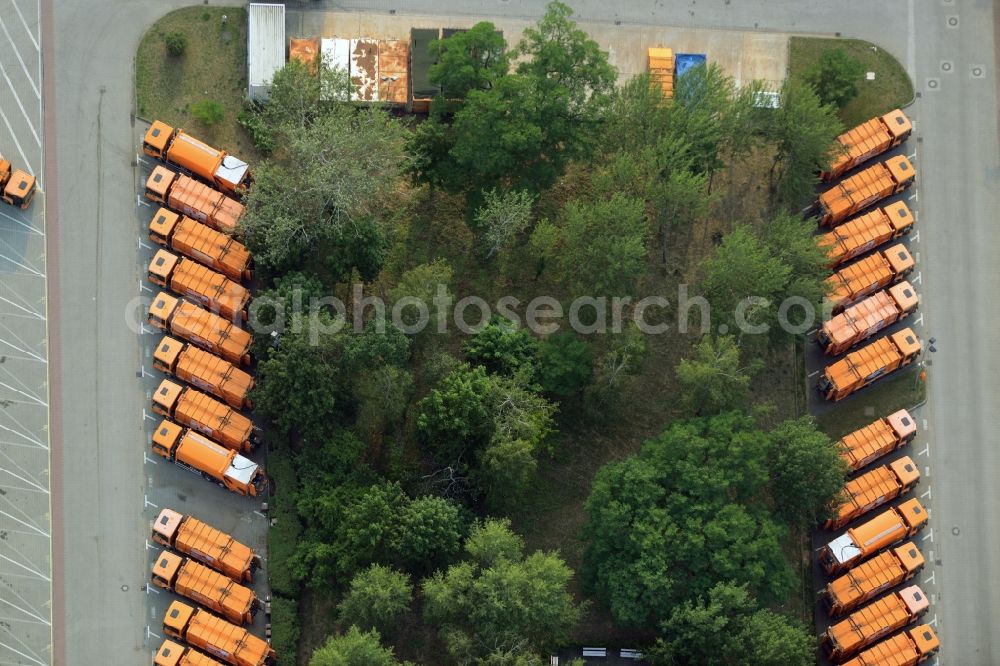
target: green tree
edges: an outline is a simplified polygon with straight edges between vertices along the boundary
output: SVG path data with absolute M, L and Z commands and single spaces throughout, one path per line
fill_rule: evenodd
M 819 312 L 828 288 L 826 280 L 830 273 L 828 257 L 816 241 L 814 220 L 803 220 L 798 214 L 778 214 L 764 224 L 761 233 L 761 240 L 769 249 L 770 254 L 790 268 L 790 279 L 783 293 L 784 298 L 793 297 L 803 299 L 814 309 L 813 313 L 799 309 L 790 309 L 787 316 L 790 323 L 799 325 L 805 322 L 807 328 L 812 325 L 815 312 Z
M 586 581 L 619 623 L 647 626 L 666 619 L 677 603 L 708 592 L 718 581 L 730 581 L 746 587 L 765 604 L 783 598 L 794 579 L 780 547 L 785 530 L 769 513 L 765 492 L 768 485 L 769 438 L 747 415 L 733 412 L 674 423 L 659 436 L 644 443 L 640 454 L 600 468 L 585 506 L 587 512 L 585 564 Z
M 495 189 L 484 193 L 484 205 L 477 210 L 475 217 L 477 227 L 481 230 L 487 259 L 511 246 L 517 237 L 527 229 L 531 221 L 534 196 L 526 191 L 512 191 L 500 193 Z
M 784 422 L 771 433 L 772 459 L 772 484 L 771 493 L 775 499 L 775 511 L 788 522 L 804 530 L 831 516 L 840 498 L 848 471 L 846 463 L 841 459 L 838 449 L 828 436 L 818 429 L 813 417 L 803 417 L 797 420 Z
M 497 519 L 493 518 L 476 523 L 472 528 L 464 544 L 464 549 L 469 558 L 480 566 L 488 568 L 493 566 L 502 561 L 510 561 L 515 562 L 523 559 L 524 545 L 524 539 L 512 530 L 510 519 Z
M 444 39 L 432 41 L 428 49 L 436 60 L 427 73 L 430 81 L 441 86 L 441 94 L 445 100 L 462 99 L 472 90 L 485 90 L 491 88 L 496 81 L 508 73 L 509 61 L 506 52 L 506 41 L 491 22 L 479 22 L 467 31 L 456 33 Z
M 806 666 L 816 662 L 812 636 L 801 626 L 769 610 L 757 610 L 756 605 L 744 587 L 728 583 L 720 583 L 708 591 L 707 598 L 684 602 L 673 609 L 661 626 L 662 636 L 646 656 L 654 666 L 728 666 L 738 664 L 751 664 L 765 666 Z
M 746 408 L 749 403 L 749 389 L 752 376 L 764 365 L 757 358 L 745 365 L 741 364 L 740 351 L 733 336 L 718 336 L 706 335 L 697 345 L 691 358 L 682 359 L 676 370 L 678 379 L 684 387 L 683 398 L 689 412 L 698 415 L 710 415 L 733 409 Z
M 407 611 L 412 600 L 412 585 L 408 575 L 400 571 L 377 564 L 373 564 L 353 577 L 347 594 L 338 606 L 340 622 L 347 627 L 353 625 L 363 629 L 375 628 L 383 631 L 393 623 L 400 614 Z
M 857 85 L 862 79 L 864 68 L 861 62 L 840 48 L 824 49 L 816 62 L 811 65 L 803 74 L 804 81 L 813 87 L 822 103 L 842 108 L 859 93 Z
M 544 390 L 557 396 L 567 396 L 575 394 L 588 384 L 593 374 L 593 363 L 590 348 L 572 333 L 567 331 L 549 337 L 541 342 L 538 357 L 538 372 L 539 380 Z
M 435 456 L 442 462 L 451 463 L 461 458 L 467 446 L 476 446 L 486 442 L 492 435 L 494 427 L 488 397 L 493 383 L 482 366 L 461 365 L 443 379 L 438 387 L 418 404 L 417 430 L 419 434 L 430 447 Z
M 511 376 L 523 371 L 532 376 L 539 349 L 539 342 L 527 328 L 516 328 L 512 322 L 494 317 L 488 325 L 473 335 L 463 346 L 463 351 L 471 364 L 485 367 L 489 372 Z
M 636 281 L 646 267 L 646 239 L 648 228 L 642 201 L 616 193 L 609 198 L 595 202 L 571 201 L 564 208 L 560 223 L 556 225 L 544 220 L 537 225 L 532 240 L 546 261 L 553 266 L 557 279 L 574 295 L 602 296 L 631 294 L 634 290 Z
M 260 363 L 257 370 L 258 384 L 252 394 L 258 412 L 266 417 L 276 432 L 286 436 L 299 435 L 318 441 L 330 434 L 337 423 L 336 418 L 350 402 L 349 394 L 341 381 L 339 360 L 344 336 L 340 334 L 323 334 L 322 330 L 333 330 L 335 322 L 323 312 L 314 317 L 302 320 L 299 331 L 288 330 L 281 336 L 279 348 L 271 350 L 267 359 Z
M 169 54 L 174 57 L 180 57 L 185 54 L 187 45 L 187 38 L 185 34 L 180 32 L 169 32 L 164 37 L 165 44 Z
M 464 529 L 464 521 L 458 507 L 455 503 L 440 497 L 426 496 L 411 500 L 401 512 L 399 533 L 393 545 L 394 549 L 411 570 L 419 572 L 429 572 L 450 562 L 459 550 Z
M 191 115 L 198 121 L 207 126 L 213 126 L 222 121 L 225 117 L 225 110 L 219 102 L 209 99 L 203 99 L 191 104 L 188 109 Z
M 425 614 L 429 622 L 437 626 L 446 645 L 454 658 L 462 664 L 484 657 L 487 663 L 520 663 L 508 660 L 521 655 L 535 654 L 564 640 L 581 615 L 581 608 L 575 604 L 567 586 L 573 574 L 557 553 L 536 552 L 526 557 L 520 554 L 516 537 L 500 534 L 507 526 L 487 521 L 474 527 L 468 539 L 473 545 L 470 553 L 475 559 L 455 564 L 425 580 L 423 586 Z M 505 661 L 493 661 L 500 655 L 506 655 Z M 491 533 L 485 537 L 478 536 L 484 529 Z
M 266 161 L 257 167 L 254 186 L 245 197 L 246 211 L 240 222 L 248 246 L 259 263 L 276 271 L 299 267 L 310 260 L 326 271 L 336 270 L 335 280 L 352 267 L 359 267 L 371 278 L 378 268 L 379 247 L 385 248 L 386 238 L 378 222 L 395 190 L 405 160 L 402 153 L 403 137 L 401 126 L 382 111 L 373 110 L 358 112 L 348 106 L 318 118 L 306 127 L 291 130 L 282 149 L 282 159 Z M 345 155 L 364 156 L 364 159 L 344 159 Z
M 408 666 L 407 662 L 401 662 L 396 659 L 392 649 L 381 646 L 381 637 L 377 631 L 363 632 L 356 627 L 351 627 L 345 634 L 329 636 L 323 646 L 316 649 L 309 661 L 309 666 Z
M 641 368 L 641 362 L 647 351 L 647 343 L 644 335 L 634 322 L 617 335 L 608 336 L 606 349 L 596 359 L 593 384 L 596 395 L 602 398 L 612 397 L 621 393 L 616 390 L 627 377 L 636 374 Z
M 703 289 L 711 307 L 712 322 L 724 334 L 733 332 L 741 343 L 745 334 L 754 331 L 750 327 L 771 326 L 775 323 L 778 307 L 791 274 L 791 268 L 772 255 L 767 247 L 748 226 L 740 226 L 725 237 L 713 256 L 701 263 L 704 272 Z
M 786 79 L 781 90 L 781 103 L 778 109 L 771 110 L 764 132 L 768 142 L 774 146 L 774 156 L 769 173 L 770 188 L 779 202 L 795 208 L 805 199 L 810 196 L 818 180 L 817 167 L 828 168 L 831 146 L 842 128 L 833 107 L 823 104 L 812 88 L 795 79 Z
M 389 291 L 389 295 L 394 307 L 404 298 L 410 300 L 415 299 L 425 305 L 427 309 L 428 325 L 425 329 L 428 333 L 432 331 L 444 332 L 450 310 L 448 305 L 454 301 L 449 286 L 453 278 L 453 270 L 445 259 L 437 259 L 432 262 L 418 265 L 406 271 Z M 401 307 L 401 321 L 407 326 L 415 326 L 419 321 L 420 313 L 415 306 L 409 305 L 405 307 Z

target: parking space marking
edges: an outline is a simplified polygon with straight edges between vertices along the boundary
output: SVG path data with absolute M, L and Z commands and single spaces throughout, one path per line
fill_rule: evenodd
M 152 506 L 154 509 L 158 509 L 159 507 L 155 504 L 149 501 L 147 496 L 144 493 L 144 508 Z
M 928 532 L 921 537 L 921 541 L 925 541 L 929 539 L 932 544 L 933 542 L 933 528 L 928 528 Z
M 927 497 L 931 499 L 932 499 L 931 489 L 929 486 L 928 488 L 925 492 L 920 495 L 921 498 Z
M 29 116 L 16 92 L 15 88 L 1 62 L 0 65 L 0 75 L 2 75 L 9 87 L 16 103 L 22 113 L 27 124 L 39 147 L 41 147 L 42 143 L 38 134 Z
M 929 453 L 929 444 L 927 444 L 923 450 L 919 452 L 918 451 L 918 455 L 928 455 Z
M 923 322 L 923 317 L 922 313 L 917 316 L 915 320 L 915 324 L 918 326 L 922 326 Z
M 914 231 L 911 236 L 912 237 L 912 241 L 916 243 L 919 243 L 919 231 Z M 916 217 L 916 215 L 914 212 L 914 216 Z
M 149 414 L 143 408 L 143 415 L 144 419 L 148 419 L 154 421 L 156 421 L 156 417 Z
M 907 199 L 915 202 L 919 202 L 918 195 L 917 191 L 914 191 L 912 195 Z
M 24 61 L 16 47 L 16 45 L 11 38 L 6 26 L 1 17 L 0 18 L 0 27 L 10 43 L 12 48 L 10 50 L 12 51 L 19 62 L 29 83 L 38 99 L 41 98 L 40 92 L 29 73 Z
M 20 220 L 0 210 L 0 216 L 4 217 L 20 225 L 30 232 L 43 237 L 45 233 Z
M 928 423 L 926 418 L 925 418 L 923 419 L 922 420 L 922 427 L 925 432 L 928 428 Z
M 912 282 L 919 284 L 921 283 L 922 277 L 920 272 L 919 271 L 916 275 L 912 280 Z
M 819 370 L 816 370 L 808 375 L 809 378 L 813 377 L 819 373 Z
M 37 51 L 41 50 L 39 44 L 32 32 L 19 7 L 16 0 L 11 0 L 11 4 L 13 5 L 16 12 L 24 27 L 25 32 Z

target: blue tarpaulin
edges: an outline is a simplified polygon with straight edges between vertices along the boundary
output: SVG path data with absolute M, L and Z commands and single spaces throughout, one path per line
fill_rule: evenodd
M 679 79 L 683 74 L 692 68 L 697 66 L 706 64 L 707 59 L 705 54 L 690 54 L 678 53 L 675 57 L 675 79 Z

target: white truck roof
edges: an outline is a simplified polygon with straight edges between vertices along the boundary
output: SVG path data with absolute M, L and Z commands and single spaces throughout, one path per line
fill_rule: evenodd
M 274 74 L 285 65 L 285 6 L 281 4 L 257 3 L 250 3 L 248 9 L 248 94 L 252 100 L 266 100 Z

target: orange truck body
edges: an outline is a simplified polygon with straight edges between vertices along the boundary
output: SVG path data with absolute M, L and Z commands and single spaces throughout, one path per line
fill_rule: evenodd
M 260 558 L 247 546 L 237 541 L 231 536 L 189 515 L 185 515 L 165 507 L 153 523 L 151 538 L 155 543 L 171 548 L 200 562 L 216 570 L 237 582 L 252 582 L 254 570 L 260 565 Z
M 179 423 L 215 440 L 227 448 L 236 451 L 249 452 L 256 441 L 257 435 L 250 419 L 204 393 L 195 390 L 189 387 L 183 387 L 165 378 L 152 395 L 152 408 L 155 413 L 175 420 Z
M 151 448 L 154 453 L 215 482 L 230 491 L 245 496 L 260 496 L 265 490 L 268 483 L 263 471 L 257 464 L 234 451 L 226 448 L 202 435 L 167 420 L 162 420 L 153 434 Z
M 648 64 L 651 83 L 660 90 L 664 99 L 672 99 L 674 92 L 675 59 L 672 49 L 661 47 L 652 47 L 647 50 Z
M 909 630 L 904 631 L 868 649 L 849 661 L 845 662 L 845 666 L 915 666 L 936 654 L 940 647 L 940 642 L 930 625 L 921 625 Z
M 146 182 L 145 195 L 148 199 L 194 219 L 220 232 L 231 233 L 235 231 L 239 220 L 244 211 L 243 205 L 206 185 L 185 175 L 174 172 L 162 166 L 155 166 Z
M 821 598 L 825 601 L 831 617 L 835 617 L 851 610 L 881 594 L 885 591 L 911 579 L 923 569 L 925 562 L 923 555 L 914 544 L 909 542 L 898 547 L 888 550 L 848 571 L 828 584 L 821 592 Z
M 928 519 L 926 512 L 917 499 L 910 499 L 896 507 L 890 508 L 866 522 L 856 527 L 848 529 L 846 533 L 831 541 L 820 550 L 819 561 L 827 575 L 837 574 L 867 559 L 882 549 L 914 535 L 924 527 Z
M 164 640 L 158 649 L 153 662 L 154 666 L 218 666 L 222 663 L 189 647 L 186 647 L 169 640 Z
M 252 276 L 250 254 L 246 247 L 229 236 L 191 218 L 161 207 L 154 216 L 149 225 L 149 239 L 162 246 L 168 247 L 237 282 L 249 281 Z
M 885 250 L 880 251 L 842 268 L 827 279 L 829 290 L 827 299 L 834 313 L 838 313 L 846 307 L 875 292 L 902 280 L 913 270 L 915 263 L 907 248 L 900 243 Z
M 252 623 L 259 604 L 257 597 L 252 590 L 193 560 L 164 549 L 153 563 L 151 574 L 151 581 L 154 585 L 185 597 L 218 614 L 234 624 L 240 625 Z
M 820 195 L 818 204 L 820 225 L 825 226 L 834 226 L 851 216 L 887 197 L 898 193 L 910 187 L 915 182 L 915 169 L 905 156 L 896 156 L 871 166 L 840 182 Z
M 859 256 L 891 240 L 897 239 L 911 231 L 914 223 L 913 215 L 905 203 L 900 201 L 865 213 L 850 220 L 830 231 L 817 237 L 817 245 L 824 248 L 830 261 L 830 267 L 834 267 Z
M 930 607 L 926 596 L 918 586 L 912 585 L 884 597 L 858 610 L 829 628 L 821 637 L 821 642 L 825 647 L 830 660 L 837 663 L 869 646 L 891 633 L 906 626 L 920 618 Z
M 35 177 L 23 170 L 13 168 L 11 162 L 0 156 L 0 197 L 7 204 L 23 209 L 27 209 L 36 193 L 37 185 Z
M 829 530 L 839 530 L 850 522 L 894 499 L 910 491 L 919 482 L 920 476 L 918 468 L 909 456 L 904 456 L 888 464 L 878 467 L 847 482 L 844 489 L 844 499 L 833 518 L 826 521 L 825 528 Z
M 164 617 L 162 627 L 165 634 L 169 637 L 184 641 L 188 644 L 213 656 L 232 666 L 269 666 L 275 663 L 276 655 L 271 646 L 245 629 L 216 616 L 203 609 L 197 609 L 179 601 L 174 601 L 168 608 Z
M 904 281 L 880 291 L 849 307 L 822 325 L 817 332 L 817 340 L 826 355 L 838 355 L 909 315 L 916 310 L 919 304 L 919 297 L 910 283 Z
M 151 303 L 147 316 L 148 323 L 185 341 L 189 342 L 234 364 L 248 367 L 251 362 L 250 350 L 253 340 L 250 333 L 240 328 L 234 323 L 188 302 L 160 291 Z
M 897 109 L 883 115 L 869 120 L 838 136 L 835 143 L 835 150 L 832 156 L 829 170 L 821 172 L 821 180 L 828 181 L 836 179 L 849 170 L 880 154 L 899 145 L 909 137 L 912 131 L 912 124 L 901 110 Z
M 183 129 L 174 128 L 158 120 L 153 122 L 143 138 L 143 150 L 145 154 L 160 160 L 174 164 L 192 173 L 223 192 L 229 194 L 239 193 L 250 184 L 251 174 L 247 163 L 223 151 L 212 147 L 186 133 Z
M 909 327 L 891 335 L 876 340 L 849 354 L 825 368 L 818 385 L 820 391 L 826 400 L 838 401 L 903 367 L 907 366 L 919 357 L 922 349 L 921 341 Z
M 881 457 L 903 446 L 914 438 L 917 430 L 915 421 L 908 411 L 904 409 L 876 421 L 843 437 L 837 444 L 842 458 L 847 462 L 852 471 L 857 471 Z
M 255 383 L 253 377 L 229 362 L 187 343 L 164 336 L 154 350 L 152 367 L 222 399 L 233 409 L 253 408 L 249 393 Z
M 190 259 L 183 258 L 162 249 L 156 252 L 148 267 L 147 279 L 158 286 L 167 288 L 228 319 L 246 320 L 246 309 L 250 299 L 250 293 L 246 288 L 218 273 Z

